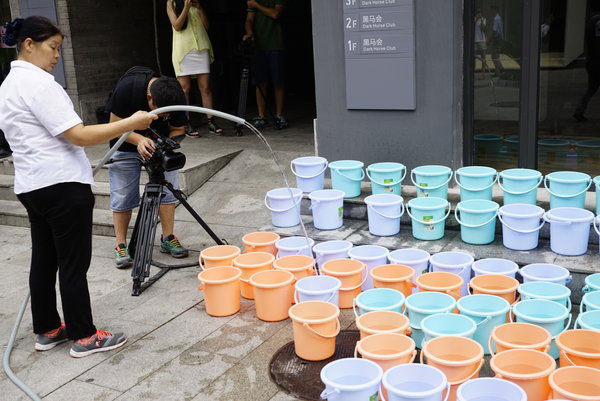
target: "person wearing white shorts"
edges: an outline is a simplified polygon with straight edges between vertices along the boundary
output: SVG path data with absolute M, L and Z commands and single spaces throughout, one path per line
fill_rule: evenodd
M 206 13 L 200 4 L 198 0 L 167 0 L 167 11 L 173 30 L 173 49 L 172 60 L 177 79 L 183 88 L 188 104 L 192 78 L 197 78 L 198 87 L 201 94 L 203 107 L 209 108 L 213 107 L 212 93 L 210 87 L 210 65 L 214 58 L 212 47 L 207 32 L 209 24 Z M 223 131 L 217 124 L 212 115 L 207 115 L 209 132 L 218 135 L 222 135 Z M 198 137 L 199 133 L 190 126 L 187 131 L 187 136 Z

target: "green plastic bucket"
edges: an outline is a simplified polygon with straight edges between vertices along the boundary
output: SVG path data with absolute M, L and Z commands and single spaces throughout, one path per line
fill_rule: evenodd
M 398 195 L 401 195 L 401 183 L 404 179 L 406 175 L 406 168 L 402 163 L 386 162 L 370 164 L 366 170 L 366 176 L 371 180 L 372 195 L 386 193 Z
M 435 197 L 424 197 L 420 198 L 413 198 L 407 203 L 406 212 L 411 217 L 412 223 L 412 234 L 416 239 L 429 241 L 443 238 L 445 231 L 445 222 L 451 211 L 451 205 L 447 200 Z
M 485 200 L 469 200 L 467 201 L 459 202 L 455 210 L 455 217 L 461 226 L 461 239 L 466 243 L 477 245 L 481 245 L 488 244 L 494 241 L 496 222 L 499 206 L 496 202 Z
M 579 172 L 567 171 L 560 171 L 547 174 L 544 180 L 544 186 L 550 194 L 550 208 L 569 207 L 584 208 L 586 193 L 592 183 L 591 177 L 587 174 Z
M 538 171 L 530 169 L 516 168 L 505 170 L 500 172 L 498 181 L 500 187 L 504 193 L 503 204 L 506 205 L 519 203 L 520 204 L 527 204 L 536 205 L 537 195 L 537 190 L 543 179 L 542 174 Z
M 471 166 L 458 169 L 455 173 L 455 181 L 460 188 L 460 197 L 461 201 L 482 199 L 483 200 L 492 200 L 493 185 L 497 182 L 498 175 L 496 170 L 492 168 L 483 166 Z
M 448 200 L 448 184 L 452 178 L 453 172 L 449 167 L 437 165 L 427 165 L 417 167 L 411 171 L 411 179 L 417 190 L 417 197 L 437 197 Z

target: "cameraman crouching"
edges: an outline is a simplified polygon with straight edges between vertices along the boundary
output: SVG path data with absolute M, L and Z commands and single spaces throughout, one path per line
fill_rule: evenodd
M 187 104 L 183 90 L 176 79 L 159 75 L 145 67 L 133 67 L 118 82 L 108 103 L 107 108 L 110 113 L 110 122 L 114 122 L 130 115 L 132 110 L 143 110 L 148 111 L 167 106 Z M 141 167 L 137 160 L 126 160 L 109 165 L 110 207 L 113 212 L 113 216 L 116 238 L 115 259 L 116 267 L 121 269 L 130 267 L 132 263 L 126 240 L 127 231 L 133 209 L 139 206 L 140 200 L 139 190 Z M 188 257 L 188 250 L 183 247 L 173 232 L 176 198 L 168 189 L 164 188 L 165 195 L 161 200 L 159 212 L 162 229 L 161 242 L 161 251 L 177 258 Z M 113 156 L 114 160 L 136 157 L 131 153 L 138 153 L 146 160 L 151 158 L 155 146 L 153 141 L 144 135 L 145 131 L 137 131 L 132 133 Z M 159 119 L 151 123 L 151 128 L 164 137 L 184 136 L 187 119 L 184 112 L 174 112 L 167 114 L 161 114 Z M 165 179 L 179 189 L 179 170 L 165 172 Z M 112 146 L 117 141 L 110 141 Z

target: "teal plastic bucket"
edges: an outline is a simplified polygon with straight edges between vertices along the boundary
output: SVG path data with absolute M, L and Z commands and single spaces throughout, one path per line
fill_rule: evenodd
M 353 308 L 355 316 L 359 317 L 357 310 L 357 306 L 360 311 L 360 315 L 373 311 L 392 311 L 402 313 L 405 298 L 402 292 L 388 288 L 373 288 L 363 292 L 353 299 Z
M 411 171 L 411 180 L 416 188 L 418 198 L 419 197 L 437 197 L 448 200 L 448 184 L 452 178 L 453 172 L 449 167 L 437 165 L 427 165 L 423 166 L 417 167 Z
M 457 303 L 457 307 L 461 315 L 465 315 L 473 320 L 477 325 L 473 338 L 476 341 L 483 347 L 485 354 L 491 354 L 488 346 L 491 333 L 495 327 L 506 323 L 507 315 L 510 308 L 509 302 L 499 296 L 484 294 L 467 295 L 459 299 Z
M 386 162 L 370 164 L 366 170 L 366 174 L 371 181 L 372 195 L 386 193 L 398 195 L 401 195 L 401 184 L 406 175 L 406 168 L 402 163 Z
M 522 284 L 517 288 L 522 300 L 533 299 L 544 299 L 559 303 L 564 306 L 570 311 L 572 307 L 570 298 L 571 294 L 571 290 L 566 286 L 556 283 L 540 281 L 534 281 Z
M 423 333 L 421 329 L 421 323 L 423 319 L 430 315 L 444 313 L 449 313 L 453 311 L 457 302 L 451 295 L 435 292 L 418 292 L 408 296 L 405 301 L 405 309 L 404 313 L 408 315 L 412 332 L 411 337 L 415 342 L 418 347 L 420 347 L 423 339 Z
M 582 298 L 580 305 L 580 314 L 586 311 L 595 310 L 600 310 L 600 291 L 595 291 L 585 294 Z
M 493 185 L 495 184 L 498 178 L 498 174 L 496 170 L 492 168 L 483 166 L 470 166 L 458 169 L 455 173 L 455 181 L 460 188 L 460 197 L 461 201 L 472 200 L 492 200 Z
M 390 236 L 398 234 L 400 231 L 401 218 L 404 213 L 405 208 L 403 202 L 403 198 L 397 194 L 379 193 L 381 194 L 371 195 L 364 199 L 367 208 L 369 232 L 373 235 L 378 236 Z
M 367 359 L 359 358 L 343 358 L 330 362 L 321 369 L 320 375 L 321 381 L 325 384 L 325 388 L 320 395 L 320 399 L 324 399 L 332 401 L 337 401 L 341 400 L 348 401 L 377 400 L 383 374 L 382 368 L 377 364 Z
M 550 209 L 561 207 L 571 207 L 584 208 L 586 193 L 592 183 L 591 177 L 587 174 L 579 172 L 565 171 L 561 171 L 548 174 L 544 180 L 544 186 L 550 194 Z
M 331 172 L 332 188 L 345 192 L 345 198 L 352 198 L 360 196 L 361 192 L 361 183 L 365 175 L 363 170 L 364 164 L 363 162 L 351 160 L 343 160 L 339 161 L 335 161 L 329 164 L 329 167 Z
M 458 336 L 472 339 L 478 326 L 474 320 L 467 316 L 451 313 L 443 313 L 441 314 L 436 314 L 425 317 L 421 322 L 421 328 L 423 332 L 423 339 L 421 344 L 421 348 L 428 341 L 434 338 L 445 336 Z
M 595 184 L 596 194 L 596 215 L 600 215 L 600 176 L 596 176 L 593 180 L 594 184 Z
M 539 171 L 528 169 L 517 168 L 500 171 L 498 180 L 500 188 L 502 189 L 504 194 L 503 201 L 503 205 L 516 204 L 514 203 L 536 205 L 537 197 L 537 190 L 543 179 L 542 175 Z
M 538 140 L 538 159 L 540 164 L 556 164 L 565 163 L 567 155 L 570 145 L 570 141 L 565 139 L 551 138 L 543 139 Z
M 552 344 L 548 353 L 556 360 L 559 356 L 559 350 L 554 341 L 556 336 L 569 328 L 572 316 L 569 312 L 566 307 L 556 302 L 543 299 L 531 299 L 518 302 L 512 308 L 512 312 L 516 317 L 516 322 L 521 322 L 534 324 L 544 328 L 552 335 Z M 568 318 L 568 323 L 564 323 Z
M 407 204 L 406 210 L 412 221 L 412 233 L 415 238 L 421 240 L 437 240 L 443 238 L 445 233 L 445 222 L 451 211 L 451 205 L 447 200 L 435 197 L 412 198 Z
M 504 139 L 504 146 L 506 149 L 506 159 L 512 161 L 518 161 L 519 149 L 519 136 L 509 136 Z M 516 164 L 515 162 L 511 164 Z
M 585 278 L 585 284 L 582 288 L 582 293 L 586 293 L 596 291 L 600 291 L 600 273 L 597 273 L 590 275 Z
M 476 153 L 477 160 L 488 160 L 496 156 L 501 150 L 503 138 L 502 136 L 491 134 L 480 134 L 473 137 L 475 145 Z
M 592 310 L 594 311 L 589 311 L 579 315 L 574 325 L 574 329 L 578 329 L 578 328 L 590 330 L 600 331 L 600 310 Z
M 481 245 L 488 244 L 494 241 L 496 222 L 499 206 L 496 202 L 485 200 L 470 200 L 459 202 L 455 210 L 455 217 L 461 226 L 461 239 L 466 243 L 477 245 Z
M 576 142 L 578 158 L 579 163 L 586 164 L 597 165 L 600 161 L 600 140 L 584 140 Z

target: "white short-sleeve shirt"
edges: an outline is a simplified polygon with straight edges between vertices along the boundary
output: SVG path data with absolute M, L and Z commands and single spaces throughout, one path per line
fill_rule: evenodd
M 75 113 L 72 102 L 62 87 L 56 82 L 51 74 L 28 62 L 18 60 L 12 62 L 10 72 L 0 87 L 0 129 L 4 132 L 13 152 L 15 171 L 15 183 L 14 190 L 17 195 L 64 182 L 75 182 L 93 184 L 93 179 L 91 165 L 82 147 L 74 145 L 61 134 L 82 122 L 79 116 Z

